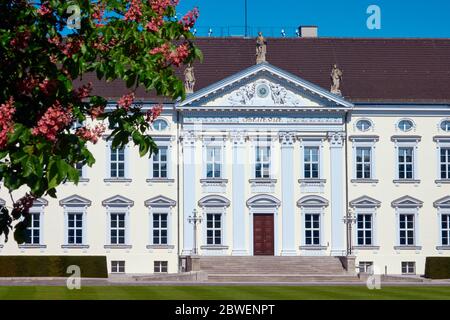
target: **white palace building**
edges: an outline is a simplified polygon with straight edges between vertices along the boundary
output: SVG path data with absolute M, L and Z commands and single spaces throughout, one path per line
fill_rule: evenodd
M 0 255 L 107 255 L 109 273 L 148 274 L 161 272 L 176 273 L 186 268 L 184 257 L 196 255 L 210 259 L 219 256 L 272 256 L 337 257 L 354 256 L 361 270 L 374 266 L 386 274 L 424 274 L 425 257 L 450 256 L 450 39 L 336 39 L 328 38 L 258 39 L 255 59 L 255 40 L 236 38 L 202 38 L 195 40 L 205 56 L 204 62 L 185 72 L 188 95 L 184 101 L 164 101 L 163 113 L 153 125 L 152 135 L 160 148 L 157 156 L 140 158 L 132 143 L 123 150 L 113 150 L 105 139 L 91 147 L 97 163 L 93 166 L 80 168 L 82 179 L 78 185 L 67 183 L 58 188 L 58 199 L 38 199 L 31 210 L 33 219 L 27 243 L 20 246 L 12 240 L 0 243 Z M 110 98 L 112 103 L 127 91 L 122 84 L 94 82 L 97 92 Z M 152 93 L 137 92 L 146 108 L 162 101 Z M 9 196 L 3 187 L 0 196 L 9 205 Z M 200 220 L 195 227 L 191 221 L 195 211 Z

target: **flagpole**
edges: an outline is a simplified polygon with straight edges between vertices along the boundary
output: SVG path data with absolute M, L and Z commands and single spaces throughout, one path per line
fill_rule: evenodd
M 247 12 L 247 0 L 244 0 L 244 4 L 245 20 L 245 30 L 244 34 L 246 38 L 248 35 L 248 27 Z

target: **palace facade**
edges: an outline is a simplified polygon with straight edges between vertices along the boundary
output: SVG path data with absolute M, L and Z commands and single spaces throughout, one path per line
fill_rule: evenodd
M 184 101 L 164 101 L 163 113 L 153 124 L 152 134 L 159 147 L 159 152 L 150 158 L 140 158 L 132 142 L 123 150 L 113 149 L 105 138 L 91 148 L 97 163 L 92 167 L 79 167 L 83 178 L 77 186 L 67 182 L 58 189 L 58 199 L 38 199 L 31 210 L 33 217 L 26 244 L 18 245 L 12 240 L 0 244 L 0 255 L 107 255 L 110 273 L 143 274 L 161 272 L 178 273 L 184 266 L 180 258 L 194 254 L 213 256 L 245 256 L 262 255 L 285 256 L 339 256 L 354 255 L 361 270 L 375 265 L 383 274 L 423 274 L 426 256 L 450 256 L 450 40 L 362 39 L 268 39 L 256 51 L 268 56 L 255 58 L 255 41 L 251 39 L 210 39 L 196 40 L 205 55 L 205 63 L 196 63 L 188 78 L 187 89 L 194 89 Z M 97 82 L 96 91 L 111 98 L 111 105 L 126 91 L 120 83 L 106 84 Z M 161 100 L 149 93 L 140 92 L 145 109 Z M 2 201 L 10 205 L 7 191 L 0 189 Z M 195 216 L 201 218 L 195 229 L 191 219 Z

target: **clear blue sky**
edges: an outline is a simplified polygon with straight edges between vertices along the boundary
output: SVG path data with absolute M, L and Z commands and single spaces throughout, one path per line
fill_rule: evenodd
M 450 0 L 248 0 L 248 24 L 252 33 L 256 33 L 260 28 L 268 36 L 280 36 L 281 28 L 285 29 L 287 36 L 295 36 L 295 27 L 301 25 L 317 25 L 319 29 L 319 36 L 342 37 L 440 37 L 450 38 Z M 181 15 L 196 5 L 200 10 L 200 17 L 197 22 L 198 36 L 206 34 L 208 29 L 212 28 L 214 36 L 227 35 L 242 35 L 244 28 L 244 0 L 180 0 L 179 11 Z M 381 8 L 381 30 L 369 30 L 365 24 L 369 15 L 366 12 L 368 6 L 374 4 Z

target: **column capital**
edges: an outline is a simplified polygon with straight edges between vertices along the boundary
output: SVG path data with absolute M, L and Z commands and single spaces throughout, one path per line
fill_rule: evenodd
M 339 148 L 343 147 L 344 142 L 345 138 L 345 133 L 343 132 L 328 132 L 328 138 L 331 147 Z
M 231 141 L 233 145 L 240 146 L 244 145 L 246 140 L 247 136 L 245 132 L 240 130 L 241 131 L 232 131 L 230 134 L 230 141 Z
M 279 138 L 282 145 L 283 146 L 293 146 L 293 145 L 295 141 L 295 133 L 293 132 L 280 132 L 279 134 Z
M 195 132 L 193 131 L 183 131 L 181 135 L 181 139 L 184 146 L 192 146 L 194 145 L 196 140 L 197 140 L 197 136 Z

